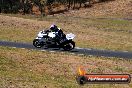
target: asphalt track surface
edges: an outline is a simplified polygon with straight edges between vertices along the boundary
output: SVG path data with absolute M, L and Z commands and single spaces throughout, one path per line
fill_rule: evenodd
M 106 57 L 110 57 L 125 58 L 132 59 L 132 52 L 123 51 L 125 52 L 121 51 L 116 51 L 102 50 L 95 49 L 85 48 L 81 48 L 77 47 L 71 51 L 66 51 L 72 54 L 86 55 L 91 56 L 97 56 Z M 29 49 L 39 50 L 43 51 L 56 52 L 67 52 L 62 49 L 52 48 L 47 49 L 41 48 L 35 48 L 32 44 L 28 43 L 24 43 L 14 42 L 4 41 L 0 41 L 0 46 L 4 46 L 16 48 Z

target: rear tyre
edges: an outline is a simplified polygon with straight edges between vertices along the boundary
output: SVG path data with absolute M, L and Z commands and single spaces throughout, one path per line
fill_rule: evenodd
M 73 41 L 68 41 L 64 43 L 62 48 L 66 51 L 70 51 L 70 50 L 74 49 L 75 45 L 75 42 Z
M 38 39 L 34 39 L 33 41 L 33 45 L 37 48 L 40 48 L 44 46 L 44 45 L 41 41 L 40 43 Z

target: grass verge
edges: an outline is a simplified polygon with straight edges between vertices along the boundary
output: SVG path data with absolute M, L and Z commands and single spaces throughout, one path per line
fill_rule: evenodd
M 128 84 L 93 84 L 81 86 L 76 83 L 75 76 L 76 76 L 78 67 L 84 65 L 82 66 L 86 66 L 89 68 L 86 68 L 88 73 L 106 73 L 104 74 L 111 73 L 125 73 L 132 74 L 132 69 L 131 71 L 132 66 L 132 62 L 130 59 L 110 58 L 92 57 L 87 56 L 71 55 L 68 53 L 60 53 L 58 52 L 54 53 L 37 51 L 37 50 L 18 49 L 6 47 L 0 47 L 0 87 L 4 88 L 8 87 L 12 87 L 16 88 L 20 87 L 31 88 L 81 88 L 79 87 L 86 88 L 112 88 L 130 88 L 132 87 L 132 83 Z

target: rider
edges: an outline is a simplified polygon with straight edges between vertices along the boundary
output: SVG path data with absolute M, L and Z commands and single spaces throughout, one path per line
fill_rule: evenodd
M 50 26 L 50 30 L 53 32 L 55 32 L 60 36 L 58 37 L 64 38 L 65 36 L 65 35 L 62 30 L 55 25 L 54 24 Z
M 58 37 L 55 38 L 56 41 L 60 41 L 60 38 L 64 39 L 66 36 L 60 28 L 59 28 L 54 24 L 53 23 L 50 27 L 50 31 L 54 32 L 58 34 Z

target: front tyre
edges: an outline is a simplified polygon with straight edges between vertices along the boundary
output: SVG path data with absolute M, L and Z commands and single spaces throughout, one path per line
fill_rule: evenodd
M 75 45 L 75 42 L 73 41 L 68 41 L 64 43 L 62 48 L 66 51 L 70 51 L 70 50 L 74 49 Z
M 37 48 L 40 48 L 44 46 L 44 45 L 41 41 L 40 43 L 38 39 L 34 39 L 33 41 L 33 45 Z

